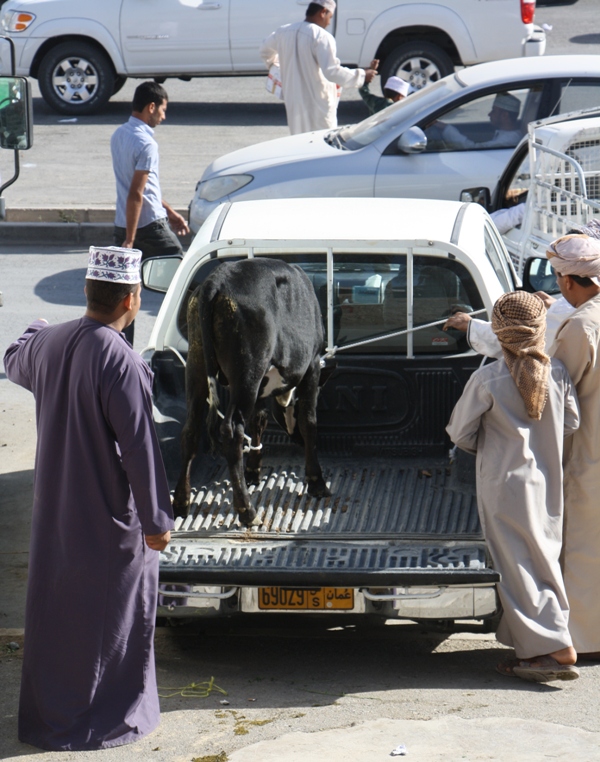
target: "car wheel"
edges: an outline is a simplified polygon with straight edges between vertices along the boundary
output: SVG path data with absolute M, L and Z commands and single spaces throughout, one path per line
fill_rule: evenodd
M 72 115 L 80 115 L 94 113 L 107 103 L 112 94 L 116 81 L 115 73 L 110 60 L 100 49 L 86 43 L 75 42 L 60 44 L 50 50 L 43 58 L 39 67 L 38 78 L 41 94 L 50 107 L 61 113 Z
M 385 60 L 381 68 L 381 77 L 382 87 L 390 76 L 397 76 L 407 81 L 414 90 L 418 90 L 440 79 L 454 71 L 454 66 L 448 54 L 435 44 L 417 41 L 400 45 L 392 50 Z
M 112 95 L 114 95 L 120 91 L 123 87 L 127 81 L 127 77 L 123 76 L 117 76 L 115 78 Z

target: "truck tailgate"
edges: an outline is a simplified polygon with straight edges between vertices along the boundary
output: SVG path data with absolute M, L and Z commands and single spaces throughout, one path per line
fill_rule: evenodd
M 257 510 L 259 524 L 249 529 L 240 526 L 234 511 L 227 467 L 223 460 L 204 456 L 194 481 L 199 485 L 187 519 L 177 519 L 171 543 L 160 556 L 160 582 L 200 583 L 210 585 L 379 586 L 412 585 L 489 584 L 498 580 L 498 575 L 490 566 L 478 517 L 471 462 L 465 469 L 449 468 L 447 459 L 415 464 L 391 458 L 361 459 L 320 458 L 323 471 L 333 496 L 318 501 L 306 494 L 302 457 L 265 457 L 260 485 L 250 488 L 252 501 Z

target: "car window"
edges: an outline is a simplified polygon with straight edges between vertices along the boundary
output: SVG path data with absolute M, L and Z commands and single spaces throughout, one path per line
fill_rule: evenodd
M 542 93 L 542 85 L 532 87 L 499 91 L 467 101 L 439 116 L 432 122 L 421 124 L 427 137 L 427 152 L 460 151 L 514 148 L 527 130 L 527 124 L 537 116 Z
M 586 81 L 575 81 L 571 80 L 560 83 L 560 103 L 556 113 L 566 113 L 595 106 L 600 103 L 600 80 L 594 82 Z
M 505 193 L 504 201 L 506 206 L 520 201 L 524 201 L 529 188 L 530 178 L 530 161 L 529 152 L 526 152 L 524 157 L 521 163 L 515 172 Z
M 357 124 L 344 127 L 340 129 L 338 136 L 343 147 L 353 151 L 370 144 L 382 136 L 393 130 L 395 126 L 406 118 L 408 114 L 425 109 L 429 110 L 433 105 L 449 95 L 462 89 L 461 85 L 452 78 L 450 80 L 444 79 L 412 94 L 403 100 L 377 113 Z
M 513 281 L 512 274 L 505 255 L 503 248 L 498 238 L 496 231 L 492 229 L 491 225 L 486 223 L 484 230 L 484 238 L 486 255 L 505 291 L 511 291 L 516 287 Z

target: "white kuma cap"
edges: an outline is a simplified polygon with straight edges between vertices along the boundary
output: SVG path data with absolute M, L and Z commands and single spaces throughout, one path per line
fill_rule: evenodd
M 141 250 L 116 247 L 98 247 L 90 246 L 89 253 L 88 267 L 86 275 L 87 279 L 118 283 L 136 284 L 141 282 L 140 269 L 142 254 Z
M 409 94 L 410 86 L 408 82 L 396 76 L 391 76 L 386 82 L 384 86 L 384 90 L 387 89 L 397 93 L 405 97 Z
M 333 0 L 314 0 L 316 3 L 334 14 L 336 7 L 336 2 Z

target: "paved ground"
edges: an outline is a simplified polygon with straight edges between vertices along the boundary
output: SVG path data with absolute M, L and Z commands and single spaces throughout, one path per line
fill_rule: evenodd
M 219 156 L 242 147 L 288 134 L 283 104 L 265 91 L 263 77 L 197 79 L 187 83 L 170 79 L 164 84 L 171 96 L 166 121 L 155 133 L 160 146 L 162 187 L 165 198 L 179 208 L 187 208 L 197 183 L 208 163 Z M 22 208 L 45 209 L 60 209 L 62 216 L 54 216 L 57 221 L 75 219 L 78 209 L 114 209 L 114 182 L 110 162 L 109 140 L 114 129 L 128 118 L 133 91 L 138 81 L 131 79 L 111 101 L 103 114 L 78 118 L 76 122 L 52 113 L 38 95 L 34 82 L 35 140 L 32 150 L 22 153 L 22 177 L 4 193 L 9 211 Z M 600 37 L 596 0 L 579 0 L 575 3 L 537 8 L 536 23 L 553 27 L 547 33 L 547 54 L 598 53 Z M 356 90 L 344 89 L 339 113 L 339 123 L 357 122 L 368 114 Z M 0 151 L 0 172 L 5 180 L 12 169 L 12 152 Z
M 0 759 L 127 761 L 137 758 L 165 762 L 358 762 L 388 759 L 393 747 L 405 743 L 410 760 L 428 762 L 466 760 L 538 761 L 562 757 L 589 762 L 600 760 L 600 666 L 583 667 L 581 680 L 561 686 L 537 686 L 499 676 L 492 670 L 502 651 L 490 635 L 462 633 L 448 637 L 411 625 L 364 629 L 336 622 L 268 620 L 162 629 L 157 633 L 157 668 L 163 692 L 161 728 L 139 744 L 101 752 L 55 754 L 40 752 L 16 741 L 16 720 L 22 648 L 12 651 L 9 642 L 21 645 L 35 437 L 33 400 L 28 393 L 10 384 L 0 371 L 0 711 Z M 161 151 L 164 196 L 180 207 L 186 206 L 206 163 L 222 153 L 255 142 L 287 134 L 282 106 L 264 92 L 261 79 L 232 79 L 166 83 L 172 97 L 168 122 L 157 130 Z M 8 208 L 54 209 L 59 222 L 74 218 L 72 209 L 108 209 L 114 204 L 113 178 L 107 159 L 109 135 L 128 115 L 133 83 L 128 83 L 105 115 L 64 123 L 36 98 L 36 145 L 24 158 L 23 177 L 6 194 Z M 0 353 L 33 317 L 43 316 L 54 322 L 78 316 L 83 309 L 82 282 L 86 259 L 84 248 L 18 247 L 4 245 L 0 237 L 0 287 L 5 303 L 0 309 Z M 580 0 L 575 4 L 539 9 L 536 20 L 554 25 L 549 37 L 549 52 L 597 52 L 600 39 L 596 0 Z M 146 293 L 136 332 L 136 349 L 143 349 L 162 298 Z M 227 697 L 214 689 L 205 697 L 185 697 L 171 689 L 212 680 L 227 693 Z M 340 119 L 356 122 L 365 112 L 353 93 L 345 93 Z M 5 180 L 10 170 L 9 154 L 0 155 L 0 166 Z

